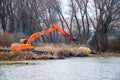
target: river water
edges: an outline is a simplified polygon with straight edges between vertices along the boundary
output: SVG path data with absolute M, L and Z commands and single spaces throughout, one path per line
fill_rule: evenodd
M 54 60 L 42 60 L 32 61 L 36 64 L 22 65 L 4 65 L 0 66 L 0 80 L 120 80 L 120 58 L 91 58 L 85 57 L 83 58 L 72 58 L 68 59 Z

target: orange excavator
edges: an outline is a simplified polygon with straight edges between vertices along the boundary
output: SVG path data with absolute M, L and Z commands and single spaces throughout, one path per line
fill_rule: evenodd
M 56 30 L 63 34 L 65 36 L 70 40 L 75 41 L 75 39 L 67 33 L 61 28 L 57 25 L 54 24 L 52 28 L 45 30 L 43 30 L 39 32 L 37 32 L 31 35 L 28 39 L 29 40 L 25 39 L 22 39 L 21 38 L 20 43 L 15 43 L 11 44 L 11 45 L 10 49 L 15 51 L 28 50 L 33 50 L 35 47 L 30 44 L 35 40 L 33 39 L 35 39 L 41 36 L 42 35 L 43 35 L 47 34 Z

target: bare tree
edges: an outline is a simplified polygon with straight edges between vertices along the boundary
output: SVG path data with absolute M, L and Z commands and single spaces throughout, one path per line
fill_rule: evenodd
M 4 32 L 6 30 L 7 22 L 8 15 L 7 14 L 7 0 L 1 0 L 0 3 L 0 15 L 2 16 L 0 16 L 2 28 Z
M 120 12 L 120 5 L 119 7 L 120 3 L 120 0 L 94 0 L 95 9 L 96 19 L 96 23 L 92 22 L 94 23 L 94 28 L 96 31 L 98 39 L 98 44 L 97 44 L 99 48 L 99 50 L 104 51 L 107 49 L 107 34 L 111 29 L 110 24 L 114 21 L 120 19 L 118 16 Z
M 90 22 L 88 15 L 88 4 L 89 0 L 70 0 L 71 14 L 71 21 L 73 18 L 76 22 L 76 27 L 78 30 L 79 37 L 78 35 L 79 39 L 79 41 L 84 44 L 85 44 L 90 35 L 90 29 L 89 31 L 90 27 L 90 24 L 89 26 Z

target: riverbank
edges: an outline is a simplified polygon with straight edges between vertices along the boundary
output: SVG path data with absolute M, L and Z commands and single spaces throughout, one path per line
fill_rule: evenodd
M 14 65 L 18 64 L 25 65 L 34 65 L 35 64 L 34 61 L 47 59 L 45 57 L 45 56 L 40 58 L 43 58 L 41 59 L 35 59 L 37 60 L 32 59 L 28 59 L 20 60 L 21 59 L 14 61 L 16 60 L 8 60 L 10 61 L 4 60 L 0 61 L 0 65 L 3 65 L 1 66 L 6 65 Z M 108 58 L 120 58 L 120 53 L 102 53 L 100 54 L 90 54 L 86 57 L 97 58 L 103 58 L 101 57 Z M 55 58 L 50 58 L 50 55 L 49 58 L 46 56 L 49 61 L 50 60 L 52 59 L 53 60 L 57 59 L 58 61 L 58 58 L 53 57 Z M 67 58 L 71 58 L 69 57 L 64 57 L 64 59 Z M 71 57 L 72 57 L 72 56 L 71 55 Z
M 107 51 L 106 53 L 94 54 L 90 54 L 89 57 L 113 57 L 113 58 L 115 57 L 118 58 L 116 57 L 120 58 L 120 53 L 113 53 L 109 52 L 109 54 Z
M 65 44 L 59 45 L 50 45 L 46 44 L 46 45 L 39 47 L 41 46 L 36 47 L 35 50 L 39 50 L 44 52 L 42 53 L 36 53 L 38 54 L 31 52 L 33 51 L 16 51 L 4 52 L 0 52 L 0 61 L 18 61 L 33 60 L 41 60 L 56 59 L 63 59 L 73 57 L 120 57 L 120 53 L 103 53 L 91 54 L 91 50 L 90 49 L 86 47 L 82 47 L 75 45 L 63 45 Z

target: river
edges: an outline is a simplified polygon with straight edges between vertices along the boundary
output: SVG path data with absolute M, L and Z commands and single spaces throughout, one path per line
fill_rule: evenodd
M 26 64 L 10 65 L 1 65 L 0 68 L 0 80 L 120 80 L 120 58 L 94 58 L 83 57 L 79 58 L 73 58 L 57 60 L 43 60 L 31 61 L 35 64 L 31 64 L 25 65 Z

